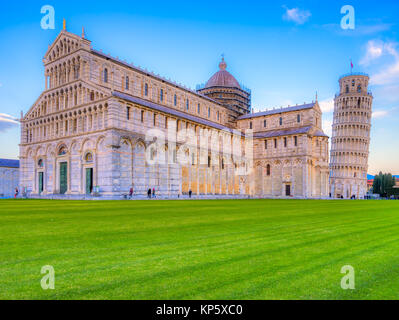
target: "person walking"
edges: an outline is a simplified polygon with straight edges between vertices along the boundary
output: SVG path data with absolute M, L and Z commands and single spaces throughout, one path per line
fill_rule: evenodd
M 14 199 L 15 198 L 16 199 L 19 194 L 19 190 L 17 186 L 15 189 Z
M 155 188 L 153 188 L 152 193 L 152 197 L 155 198 L 156 198 L 155 193 Z
M 149 199 L 151 199 L 151 188 L 149 188 L 147 194 Z
M 129 191 L 129 198 L 132 199 L 133 192 L 133 188 L 131 187 Z
M 192 196 L 192 190 L 190 188 L 189 193 L 189 198 L 193 197 Z

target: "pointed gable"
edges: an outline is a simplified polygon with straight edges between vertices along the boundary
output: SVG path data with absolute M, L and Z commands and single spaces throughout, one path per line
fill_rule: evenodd
M 70 54 L 80 49 L 85 49 L 90 50 L 91 42 L 74 34 L 68 32 L 64 30 L 62 30 L 53 43 L 48 49 L 44 57 L 44 63 L 47 64 L 58 59 Z

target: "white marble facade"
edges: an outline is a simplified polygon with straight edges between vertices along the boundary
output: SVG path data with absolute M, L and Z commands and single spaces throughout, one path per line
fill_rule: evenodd
M 44 58 L 45 74 L 45 90 L 21 120 L 20 159 L 21 163 L 20 186 L 27 189 L 31 195 L 75 195 L 98 194 L 102 196 L 119 197 L 133 189 L 135 195 L 145 195 L 149 188 L 155 188 L 157 194 L 175 196 L 191 191 L 195 195 L 245 195 L 275 197 L 295 196 L 305 198 L 320 198 L 328 196 L 328 138 L 321 129 L 321 112 L 317 102 L 266 114 L 250 114 L 238 117 L 237 110 L 233 110 L 207 96 L 167 80 L 92 49 L 91 42 L 84 38 L 63 30 L 48 50 Z M 154 140 L 160 141 L 163 134 L 167 139 L 161 147 L 167 162 L 151 164 L 148 160 L 161 151 L 153 151 Z M 189 143 L 178 140 L 181 132 L 193 132 L 196 138 Z M 200 134 L 206 132 L 210 136 L 206 150 L 200 148 Z M 246 129 L 251 134 L 251 147 L 255 153 L 250 157 L 247 151 L 248 136 L 243 134 Z M 234 156 L 226 152 L 238 146 L 240 151 Z M 155 139 L 148 139 L 148 133 L 156 128 Z M 269 151 L 263 148 L 267 140 L 270 144 Z M 176 133 L 170 134 L 172 126 L 176 128 Z M 185 163 L 179 162 L 180 158 L 188 158 Z M 172 147 L 171 141 L 176 142 L 176 148 Z M 254 165 L 254 170 L 246 170 Z

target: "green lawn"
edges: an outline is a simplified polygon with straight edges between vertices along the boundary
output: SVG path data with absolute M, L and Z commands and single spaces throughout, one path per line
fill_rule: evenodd
M 0 200 L 0 299 L 389 299 L 399 299 L 399 201 L 326 201 L 270 200 L 182 201 L 90 201 Z M 344 264 L 354 266 L 356 274 L 356 290 L 341 290 L 341 268 Z M 55 268 L 55 290 L 41 290 L 41 267 L 50 264 Z

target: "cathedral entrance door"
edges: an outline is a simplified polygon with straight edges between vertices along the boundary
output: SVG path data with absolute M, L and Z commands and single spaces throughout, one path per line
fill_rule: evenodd
M 60 163 L 60 194 L 64 194 L 66 193 L 68 188 L 67 175 L 67 162 L 64 162 Z
M 93 168 L 86 168 L 86 194 L 91 194 L 93 190 Z
M 287 184 L 286 187 L 286 196 L 291 196 L 291 185 Z
M 42 193 L 44 189 L 43 188 L 43 172 L 39 172 L 38 181 L 38 186 L 39 194 L 41 194 Z

